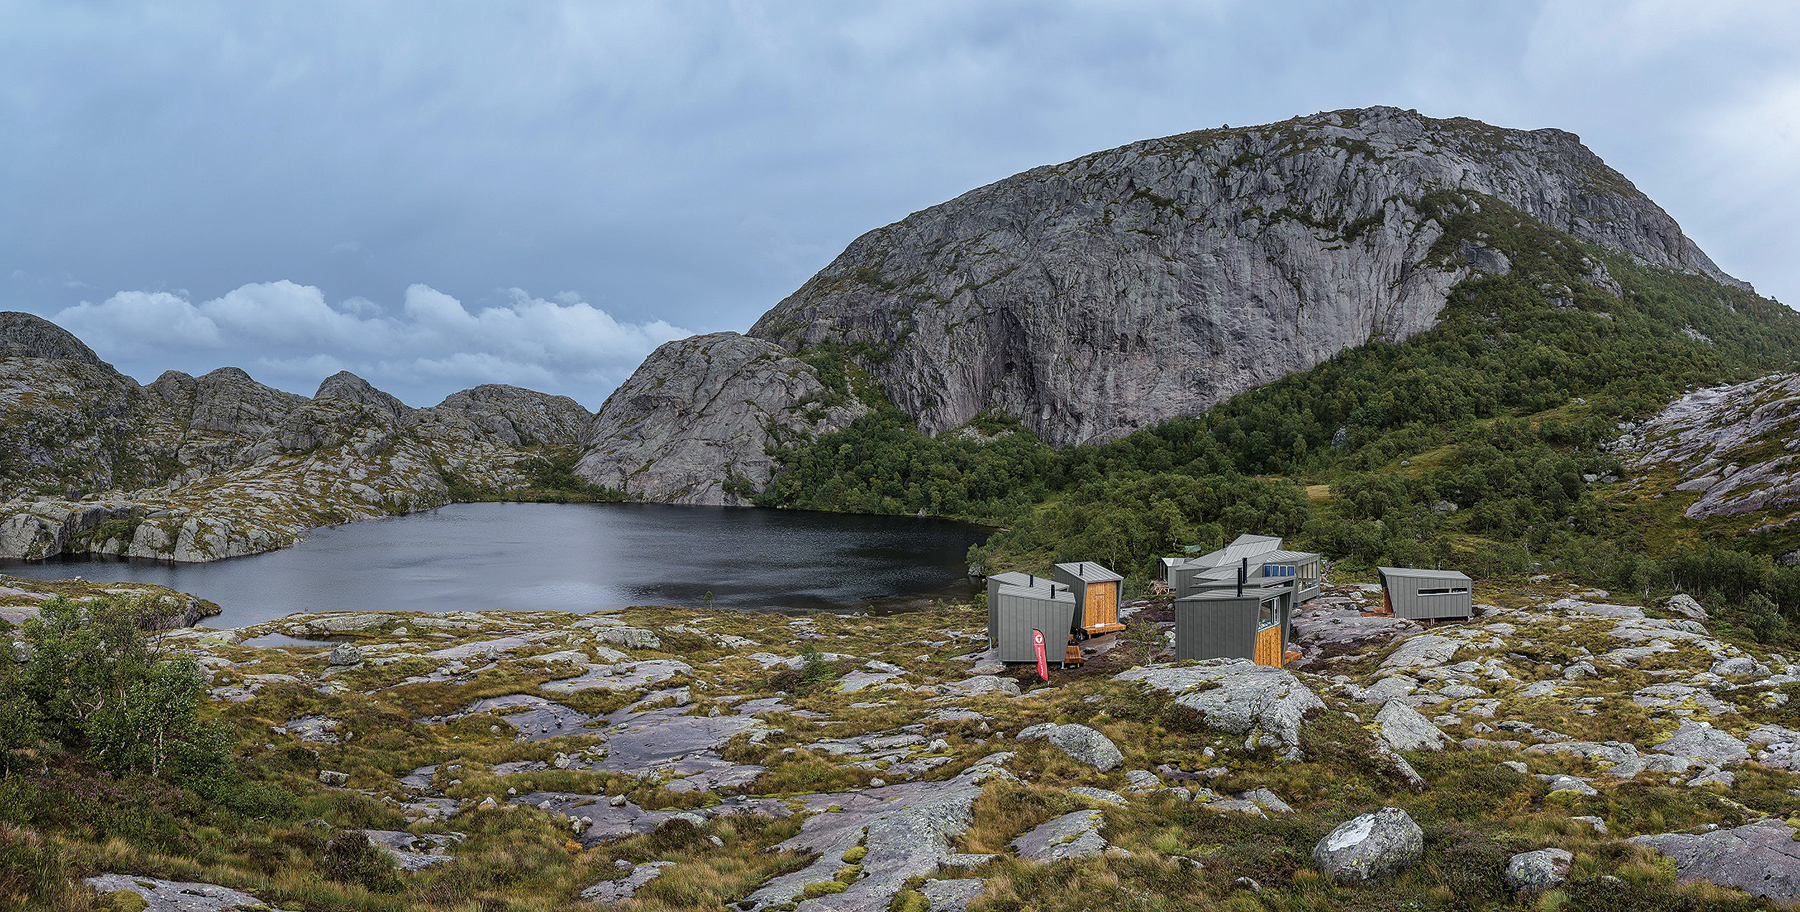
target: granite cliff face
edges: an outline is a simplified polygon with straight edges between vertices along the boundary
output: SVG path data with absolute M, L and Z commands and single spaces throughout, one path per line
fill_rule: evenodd
M 0 556 L 38 558 L 65 552 L 91 552 L 198 562 L 280 548 L 314 526 L 431 508 L 471 494 L 500 496 L 527 486 L 534 464 L 548 456 L 573 455 L 592 416 L 570 398 L 487 385 L 455 394 L 436 407 L 415 410 L 350 373 L 335 374 L 310 398 L 265 387 L 237 368 L 221 368 L 198 378 L 171 370 L 144 387 L 105 364 L 69 333 L 26 313 L 0 315 Z
M 926 433 L 950 432 L 989 409 L 1016 418 L 1053 445 L 1106 441 L 1219 402 L 1373 340 L 1398 341 L 1435 325 L 1452 287 L 1470 276 L 1509 273 L 1509 257 L 1484 235 L 1446 237 L 1457 212 L 1499 206 L 1642 263 L 1742 286 L 1708 259 L 1669 216 L 1567 132 L 1507 130 L 1464 119 L 1440 120 L 1388 107 L 1317 114 L 1267 126 L 1210 130 L 1132 144 L 1008 178 L 859 237 L 838 258 L 758 321 L 748 334 L 804 358 L 828 345 L 846 353 Z M 731 473 L 759 489 L 768 479 L 761 449 L 784 441 L 751 419 L 735 397 L 653 394 L 652 389 L 695 389 L 717 379 L 705 352 L 725 344 L 723 335 L 667 345 L 599 412 L 581 472 L 592 481 L 623 484 L 646 499 L 723 503 L 719 482 Z M 733 383 L 760 390 L 754 413 L 788 414 L 800 400 L 776 400 L 794 366 L 770 357 L 736 366 Z M 1597 261 L 1586 280 L 1611 295 L 1620 290 Z M 847 414 L 827 416 L 803 431 L 834 430 Z
M 733 505 L 743 503 L 736 478 L 760 488 L 773 470 L 767 446 L 843 428 L 870 409 L 849 395 L 836 395 L 822 382 L 815 368 L 770 342 L 730 333 L 718 333 L 665 343 L 603 404 L 588 433 L 589 450 L 577 467 L 577 474 L 595 483 L 650 500 L 688 504 Z
M 1013 415 L 1054 445 L 1108 440 L 1178 415 L 1190 414 L 1372 340 L 1399 340 L 1434 325 L 1450 287 L 1475 271 L 1504 273 L 1506 257 L 1475 242 L 1433 252 L 1444 231 L 1440 207 L 1498 200 L 1558 230 L 1649 263 L 1733 284 L 1665 213 L 1567 132 L 1506 130 L 1467 120 L 1438 120 L 1388 107 L 1317 115 L 1262 127 L 1212 130 L 1138 143 L 1016 175 L 862 236 L 814 278 L 760 319 L 749 334 L 797 351 L 826 342 L 858 347 L 894 402 L 931 434 L 954 429 L 988 408 Z

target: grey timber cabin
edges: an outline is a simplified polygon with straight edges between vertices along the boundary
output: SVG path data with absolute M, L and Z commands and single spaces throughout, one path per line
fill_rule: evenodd
M 1432 570 L 1413 568 L 1377 567 L 1384 589 L 1384 603 L 1396 617 L 1416 620 L 1467 619 L 1472 616 L 1472 580 L 1464 573 L 1452 570 Z
M 1204 555 L 1165 558 L 1158 564 L 1159 575 L 1176 597 L 1176 659 L 1241 658 L 1278 667 L 1286 663 L 1294 607 L 1319 595 L 1322 587 L 1322 558 L 1316 553 L 1285 550 L 1279 537 L 1242 535 L 1224 548 Z
M 1247 581 L 1243 587 L 1212 589 L 1179 599 L 1174 603 L 1175 625 L 1175 659 L 1242 658 L 1261 665 L 1284 666 L 1291 633 L 1294 591 L 1291 581 L 1266 579 Z
M 1055 564 L 1054 577 L 1057 582 L 1069 587 L 1074 594 L 1076 607 L 1075 626 L 1079 636 L 1088 637 L 1125 630 L 1125 625 L 1117 619 L 1123 577 L 1100 564 L 1085 562 Z
M 1222 586 L 1235 586 L 1240 570 L 1247 579 L 1291 580 L 1294 584 L 1296 605 L 1306 602 L 1319 595 L 1322 588 L 1322 557 L 1315 553 L 1282 549 L 1283 541 L 1280 537 L 1241 535 L 1226 547 L 1204 555 L 1162 558 L 1157 565 L 1158 579 L 1167 585 L 1177 599 Z
M 1063 662 L 1076 615 L 1077 604 L 1075 595 L 1066 584 L 1021 573 L 1003 573 L 988 578 L 988 618 L 990 643 L 995 647 L 1001 662 L 1036 662 L 1036 653 L 1032 630 L 1043 633 L 1047 657 Z

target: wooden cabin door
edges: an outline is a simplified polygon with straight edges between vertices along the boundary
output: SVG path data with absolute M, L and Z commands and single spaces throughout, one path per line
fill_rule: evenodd
M 1257 634 L 1253 661 L 1257 664 L 1278 667 L 1283 666 L 1283 658 L 1281 646 L 1281 626 L 1275 625 L 1262 630 Z
M 1111 627 L 1117 624 L 1118 608 L 1118 583 L 1114 582 L 1092 583 L 1087 588 L 1083 627 L 1091 631 L 1100 627 Z

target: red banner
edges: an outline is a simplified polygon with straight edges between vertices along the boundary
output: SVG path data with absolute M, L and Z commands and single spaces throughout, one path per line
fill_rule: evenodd
M 1036 652 L 1038 672 L 1042 680 L 1049 681 L 1045 638 L 1040 630 L 1034 629 L 1033 634 L 1034 647 Z

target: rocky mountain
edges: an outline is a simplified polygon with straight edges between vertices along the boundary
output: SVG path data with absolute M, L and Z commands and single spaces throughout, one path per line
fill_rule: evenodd
M 329 377 L 312 398 L 275 390 L 228 366 L 198 377 L 171 370 L 143 387 L 103 362 L 73 336 L 34 315 L 0 314 L 0 556 L 36 558 L 72 551 L 202 561 L 281 548 L 314 526 L 434 507 L 471 496 L 500 496 L 529 487 L 532 468 L 549 455 L 573 457 L 592 415 L 571 399 L 503 386 L 484 386 L 452 395 L 435 407 L 414 410 L 347 371 Z
M 1739 286 L 1687 238 L 1673 219 L 1568 132 L 1508 130 L 1465 119 L 1440 120 L 1389 107 L 1324 113 L 1265 126 L 1208 130 L 1133 144 L 1010 177 L 861 236 L 804 286 L 764 315 L 748 333 L 798 356 L 822 350 L 842 351 L 927 433 L 942 434 L 989 410 L 1016 417 L 1041 438 L 1058 445 L 1109 440 L 1178 415 L 1187 415 L 1373 340 L 1401 340 L 1434 325 L 1452 288 L 1471 276 L 1508 273 L 1513 264 L 1491 237 L 1448 234 L 1457 213 L 1483 209 L 1512 212 L 1631 261 Z M 590 454 L 582 469 L 587 478 L 614 479 L 656 463 L 662 450 L 717 454 L 710 464 L 685 459 L 678 483 L 635 487 L 645 498 L 723 502 L 692 478 L 720 479 L 730 470 L 762 483 L 736 455 L 775 438 L 688 406 L 602 410 L 589 440 L 620 440 L 624 421 L 661 430 Z M 637 391 L 719 340 L 672 342 L 627 388 Z M 758 387 L 797 364 L 773 359 L 747 364 L 738 383 Z M 1612 295 L 1620 293 L 1601 261 L 1589 260 L 1586 281 Z
M 852 397 L 832 394 L 814 367 L 772 343 L 731 333 L 716 333 L 663 344 L 602 406 L 587 435 L 588 450 L 576 472 L 595 483 L 649 499 L 678 503 L 736 505 L 743 493 L 730 481 L 743 478 L 761 487 L 773 469 L 766 447 L 783 441 L 843 428 L 870 409 Z

